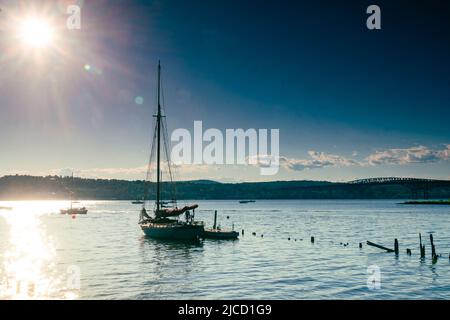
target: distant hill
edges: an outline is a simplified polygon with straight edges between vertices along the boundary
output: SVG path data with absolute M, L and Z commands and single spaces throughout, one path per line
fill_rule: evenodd
M 216 181 L 210 180 L 193 180 L 189 181 L 190 183 L 195 184 L 219 184 L 221 183 Z
M 224 183 L 208 180 L 197 180 L 193 181 L 180 181 L 175 183 L 177 199 L 313 199 L 406 199 L 411 198 L 411 190 L 405 186 L 399 185 L 353 185 L 349 188 L 349 184 L 323 181 L 286 181 L 264 182 Z M 74 198 L 89 200 L 129 200 L 142 198 L 144 187 L 144 181 L 140 180 L 135 181 L 99 179 L 90 179 L 55 176 L 40 177 L 36 176 L 15 175 L 0 177 L 0 200 L 25 200 L 48 199 L 68 199 L 72 191 Z M 443 187 L 430 190 L 430 198 L 450 198 L 450 187 Z M 149 199 L 154 199 L 155 195 L 154 183 L 149 183 Z M 163 199 L 168 197 L 169 185 L 163 184 Z

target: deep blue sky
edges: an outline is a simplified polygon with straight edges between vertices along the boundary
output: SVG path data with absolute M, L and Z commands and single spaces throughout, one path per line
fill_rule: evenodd
M 370 176 L 419 176 L 450 178 L 447 147 L 450 143 L 450 60 L 450 5 L 448 1 L 307 1 L 161 1 L 85 1 L 82 10 L 82 29 L 78 31 L 59 30 L 60 43 L 39 62 L 34 61 L 24 52 L 20 58 L 4 54 L 0 60 L 0 147 L 1 151 L 0 174 L 23 172 L 39 174 L 74 169 L 79 175 L 130 178 L 142 178 L 141 168 L 147 158 L 155 95 L 156 60 L 162 60 L 164 90 L 170 130 L 177 128 L 192 129 L 194 120 L 202 120 L 205 128 L 280 128 L 280 152 L 289 165 L 274 177 L 260 177 L 256 169 L 243 167 L 187 168 L 180 178 L 210 178 L 222 180 L 311 179 L 346 180 Z M 366 28 L 366 7 L 374 3 L 381 7 L 382 30 L 371 31 Z M 58 1 L 49 1 L 34 9 L 46 8 L 46 15 L 58 16 L 53 6 Z M 14 45 L 3 31 L 0 46 L 7 53 Z M 325 154 L 317 163 L 307 152 L 311 150 Z M 9 1 L 4 1 L 3 7 L 11 12 L 21 12 Z M 134 102 L 136 95 L 145 98 L 142 106 Z M 63 24 L 65 17 L 59 12 L 58 23 Z

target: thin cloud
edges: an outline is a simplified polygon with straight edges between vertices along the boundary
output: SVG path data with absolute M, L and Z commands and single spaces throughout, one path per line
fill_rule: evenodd
M 280 164 L 284 167 L 291 170 L 296 171 L 301 171 L 311 169 L 315 169 L 329 167 L 340 167 L 357 166 L 361 164 L 356 160 L 333 154 L 328 154 L 323 152 L 319 152 L 312 150 L 307 152 L 312 159 L 295 159 L 283 157 L 280 158 Z
M 127 167 L 109 168 L 99 168 L 77 169 L 67 168 L 50 170 L 50 175 L 70 176 L 72 173 L 76 176 L 88 178 L 109 178 L 117 176 L 141 176 L 144 178 L 147 171 L 147 166 L 141 166 L 137 167 L 133 167 L 125 168 Z
M 322 152 L 312 150 L 308 151 L 309 158 L 305 159 L 290 158 L 283 156 L 276 158 L 271 155 L 260 155 L 253 158 L 247 157 L 247 164 L 251 165 L 255 164 L 260 167 L 267 167 L 278 163 L 280 167 L 292 171 L 300 171 L 325 168 L 333 168 L 359 166 L 402 165 L 406 165 L 416 163 L 433 163 L 450 160 L 450 144 L 446 144 L 444 148 L 440 149 L 434 149 L 424 146 L 416 146 L 408 148 L 396 148 L 376 151 L 362 160 L 358 160 L 353 157 L 349 158 L 344 156 Z M 132 167 L 75 169 L 71 168 L 63 168 L 51 170 L 42 174 L 70 176 L 73 172 L 75 176 L 89 178 L 121 178 L 144 179 L 147 173 L 148 168 L 147 164 L 142 166 Z M 210 179 L 220 179 L 225 180 L 223 169 L 225 165 L 188 164 L 178 165 L 173 164 L 172 167 L 175 179 L 191 179 L 197 177 L 202 177 Z M 228 169 L 233 169 L 233 174 L 240 171 L 243 166 L 237 165 L 226 165 Z M 149 170 L 153 171 L 156 170 L 154 162 Z M 18 173 L 26 174 L 29 172 L 23 171 Z M 163 172 L 168 169 L 163 165 Z
M 377 151 L 366 158 L 367 163 L 371 165 L 402 165 L 414 163 L 431 163 L 441 161 L 450 160 L 450 145 L 446 145 L 446 149 L 441 150 L 437 150 L 424 146 L 420 146 L 408 148 L 400 149 L 390 149 L 381 151 Z
M 424 146 L 418 146 L 407 148 L 399 148 L 376 151 L 368 156 L 362 161 L 353 158 L 349 158 L 344 156 L 311 150 L 308 153 L 311 159 L 299 159 L 284 157 L 279 157 L 280 166 L 293 171 L 300 171 L 330 167 L 371 166 L 384 165 L 405 165 L 415 163 L 434 163 L 436 162 L 450 160 L 450 144 L 446 144 L 445 149 L 434 149 Z M 272 160 L 270 156 L 260 156 L 259 161 L 259 166 L 264 166 Z M 355 150 L 352 155 L 354 157 L 358 154 Z

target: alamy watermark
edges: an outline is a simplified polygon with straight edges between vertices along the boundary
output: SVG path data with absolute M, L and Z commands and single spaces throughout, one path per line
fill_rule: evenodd
M 371 15 L 366 19 L 366 25 L 369 30 L 380 30 L 381 28 L 381 10 L 379 6 L 377 5 L 371 5 L 367 7 L 366 13 Z
M 203 125 L 202 121 L 194 121 L 193 138 L 189 130 L 182 128 L 174 130 L 171 135 L 171 140 L 174 144 L 171 153 L 171 159 L 173 163 L 177 165 L 190 164 L 198 165 L 203 164 L 212 165 L 214 164 L 221 165 L 225 164 L 230 165 L 259 165 L 261 175 L 274 175 L 278 173 L 279 167 L 279 129 L 227 129 L 225 131 L 225 138 L 221 130 L 214 128 L 210 128 L 203 132 Z
M 379 266 L 375 265 L 371 265 L 367 268 L 367 272 L 369 275 L 367 279 L 367 285 L 368 289 L 372 290 L 376 290 L 381 289 L 381 270 Z
M 66 25 L 67 29 L 72 30 L 81 30 L 81 7 L 78 5 L 68 5 L 66 10 L 66 14 L 70 16 L 66 19 Z M 377 5 L 373 4 L 368 6 L 366 10 L 366 13 L 371 15 L 366 19 L 366 27 L 370 30 L 381 30 L 381 8 Z M 0 13 L 2 10 L 0 7 Z
M 81 10 L 80 6 L 76 5 L 69 5 L 66 12 L 69 16 L 66 21 L 66 25 L 69 30 L 80 30 L 81 28 Z
M 28 279 L 26 276 L 22 278 L 18 278 L 14 275 L 0 275 L 0 299 L 11 298 L 23 298 L 30 299 L 48 297 L 58 297 L 71 298 L 79 296 L 79 292 L 81 288 L 81 270 L 79 266 L 75 265 L 69 265 L 64 273 L 60 277 L 56 278 L 51 277 L 49 278 L 43 277 L 39 279 Z

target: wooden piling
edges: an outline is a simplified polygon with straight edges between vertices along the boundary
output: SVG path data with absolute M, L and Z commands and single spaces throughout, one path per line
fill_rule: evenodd
M 215 210 L 214 215 L 214 220 L 213 229 L 216 229 L 217 223 L 216 225 L 217 219 L 217 210 Z
M 242 233 L 241 231 L 242 236 L 244 236 L 244 229 L 242 229 Z
M 436 257 L 435 256 L 435 252 L 434 241 L 433 236 L 434 235 L 430 234 L 430 238 L 431 250 L 432 258 Z
M 432 261 L 435 262 L 437 261 L 438 255 L 437 257 L 434 243 L 433 236 L 434 235 L 430 234 L 430 239 L 432 254 Z
M 311 238 L 311 243 L 314 243 L 315 241 L 315 239 L 313 235 Z
M 369 245 L 380 249 L 385 250 L 388 252 L 394 252 L 394 250 L 380 245 L 374 243 L 369 241 L 367 241 L 367 245 Z
M 406 249 L 406 251 L 407 255 L 411 256 L 412 252 L 411 253 L 411 249 Z
M 361 250 L 362 247 L 362 243 L 359 243 L 359 247 Z
M 421 259 L 424 259 L 425 257 L 425 245 L 422 244 L 421 232 L 420 234 L 419 232 L 419 237 L 420 245 L 419 243 L 420 249 L 419 247 L 420 251 L 420 255 Z
M 395 239 L 394 242 L 394 251 L 397 256 L 399 253 L 399 244 L 397 239 Z

